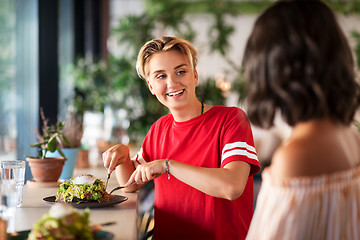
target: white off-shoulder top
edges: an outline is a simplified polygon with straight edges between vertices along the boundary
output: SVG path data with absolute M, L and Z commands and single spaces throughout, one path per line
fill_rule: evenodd
M 277 240 L 285 239 L 294 240 L 316 240 L 320 239 L 353 240 L 360 239 L 360 166 L 354 169 L 316 177 L 310 177 L 292 178 L 285 181 L 281 181 L 271 174 L 271 169 L 265 169 L 262 174 L 262 183 L 257 200 L 255 210 L 249 231 L 246 239 L 251 240 L 276 239 Z

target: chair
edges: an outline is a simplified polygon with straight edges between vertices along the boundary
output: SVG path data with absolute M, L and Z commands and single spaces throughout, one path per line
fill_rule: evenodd
M 139 221 L 139 239 L 144 240 L 151 240 L 153 235 L 154 227 L 154 222 L 153 211 L 148 211 L 144 213 L 140 221 L 140 218 Z

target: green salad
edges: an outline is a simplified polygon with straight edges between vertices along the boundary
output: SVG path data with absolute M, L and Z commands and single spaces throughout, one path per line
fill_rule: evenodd
M 74 202 L 100 201 L 100 199 L 104 197 L 105 193 L 105 182 L 99 179 L 97 179 L 91 184 L 74 184 L 73 178 L 69 180 L 65 180 L 65 181 L 61 183 L 60 187 L 59 187 L 56 199 L 57 202 L 65 202 L 67 203 Z
M 58 203 L 53 205 L 49 212 L 42 216 L 40 220 L 34 224 L 32 229 L 27 239 L 30 240 L 36 240 L 40 239 L 47 240 L 61 240 L 65 239 L 70 240 L 91 240 L 95 238 L 91 230 L 89 218 L 90 210 L 86 209 L 82 212 L 79 211 L 73 208 L 68 205 Z

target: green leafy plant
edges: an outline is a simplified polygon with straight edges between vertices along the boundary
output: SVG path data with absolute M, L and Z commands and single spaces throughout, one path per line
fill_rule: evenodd
M 38 158 L 42 159 L 46 158 L 46 153 L 49 152 L 53 152 L 58 151 L 61 156 L 65 158 L 65 156 L 62 150 L 64 144 L 71 147 L 73 145 L 72 144 L 68 139 L 63 132 L 63 131 L 65 124 L 64 122 L 59 122 L 54 126 L 48 126 L 48 121 L 44 116 L 43 112 L 41 110 L 41 115 L 43 122 L 43 132 L 41 136 L 37 131 L 36 134 L 39 140 L 39 142 L 34 144 L 31 144 L 30 147 L 34 147 L 38 148 Z

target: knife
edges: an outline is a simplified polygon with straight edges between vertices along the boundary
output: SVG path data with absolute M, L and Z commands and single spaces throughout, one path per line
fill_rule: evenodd
M 110 173 L 108 173 L 105 187 L 105 191 L 106 191 L 108 183 L 110 177 Z

